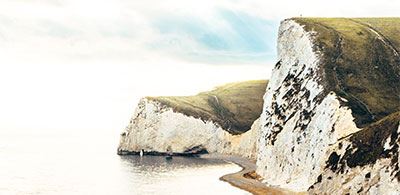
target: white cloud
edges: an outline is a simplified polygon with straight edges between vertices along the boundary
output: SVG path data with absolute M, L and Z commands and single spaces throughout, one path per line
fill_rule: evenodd
M 174 95 L 191 94 L 218 84 L 230 81 L 252 79 L 267 79 L 272 66 L 268 63 L 264 66 L 251 66 L 251 61 L 242 61 L 242 66 L 230 65 L 225 61 L 226 66 L 211 66 L 210 60 L 203 63 L 198 59 L 183 59 L 184 51 L 198 52 L 202 56 L 224 55 L 242 57 L 240 52 L 221 51 L 217 53 L 201 44 L 186 32 L 164 34 L 154 27 L 154 21 L 166 16 L 175 16 L 202 21 L 209 32 L 222 32 L 225 37 L 235 37 L 237 32 L 215 12 L 222 9 L 275 21 L 294 16 L 338 16 L 342 17 L 381 16 L 398 16 L 400 5 L 398 0 L 364 1 L 347 0 L 329 1 L 312 0 L 296 1 L 281 0 L 267 1 L 246 0 L 222 1 L 208 0 L 199 1 L 191 0 L 73 0 L 0 0 L 0 118 L 0 129 L 28 129 L 26 131 L 48 129 L 107 129 L 116 132 L 123 128 L 139 96 L 148 95 Z M 172 40 L 177 40 L 179 44 L 168 44 L 162 49 L 152 49 L 149 45 L 159 45 Z
M 185 45 L 178 45 L 178 50 L 169 48 L 164 52 L 148 49 L 147 44 L 158 44 L 158 41 L 168 40 L 168 36 L 174 41 L 174 35 L 164 35 L 154 28 L 152 21 L 165 16 L 178 16 L 182 18 L 192 18 L 207 22 L 205 28 L 214 28 L 213 31 L 220 32 L 233 32 L 215 11 L 221 9 L 236 11 L 264 19 L 277 21 L 289 17 L 302 15 L 307 16 L 351 17 L 392 16 L 399 16 L 400 1 L 394 0 L 368 1 L 350 0 L 341 0 L 330 2 L 315 0 L 293 1 L 286 0 L 274 1 L 244 0 L 222 0 L 218 1 L 212 0 L 199 1 L 191 0 L 166 0 L 162 1 L 150 0 L 142 1 L 120 0 L 37 0 L 33 1 L 23 0 L 14 1 L 0 0 L 0 51 L 7 56 L 30 59 L 35 58 L 42 60 L 49 58 L 63 59 L 100 58 L 107 58 L 123 60 L 142 60 L 146 58 L 150 59 L 155 57 L 172 58 L 180 59 L 180 50 L 197 50 L 201 53 L 211 53 L 204 48 L 191 37 L 181 37 Z M 227 52 L 220 52 L 221 56 Z

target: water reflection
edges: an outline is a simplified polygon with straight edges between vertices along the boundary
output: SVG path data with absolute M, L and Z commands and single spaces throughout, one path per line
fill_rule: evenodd
M 240 170 L 240 167 L 217 160 L 196 158 L 175 157 L 168 161 L 163 157 L 151 156 L 118 156 L 115 150 L 116 146 L 113 140 L 108 136 L 95 136 L 83 134 L 75 135 L 24 135 L 0 134 L 0 194 L 46 194 L 69 194 L 115 194 L 122 195 L 171 194 L 246 194 L 246 192 L 235 188 L 226 183 L 219 180 L 222 175 Z
M 223 161 L 215 159 L 208 159 L 188 157 L 175 157 L 171 160 L 166 160 L 165 157 L 159 156 L 142 156 L 142 157 L 135 155 L 129 156 L 120 156 L 121 160 L 125 166 L 130 167 L 136 171 L 140 171 L 159 172 L 159 173 L 172 171 L 180 169 L 192 169 L 201 168 L 205 166 L 219 166 L 228 164 Z
M 247 193 L 238 189 L 234 188 L 228 184 L 219 180 L 219 177 L 227 173 L 240 170 L 238 166 L 214 159 L 191 158 L 185 157 L 175 157 L 171 160 L 166 160 L 165 157 L 151 156 L 120 156 L 121 160 L 122 166 L 126 168 L 126 172 L 132 176 L 131 181 L 135 181 L 137 183 L 132 183 L 136 192 L 140 194 L 205 194 L 209 193 L 216 194 L 247 194 Z

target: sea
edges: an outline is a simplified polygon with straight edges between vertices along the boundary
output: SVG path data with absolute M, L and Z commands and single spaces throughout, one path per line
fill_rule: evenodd
M 100 194 L 121 195 L 169 194 L 173 195 L 182 194 L 188 195 L 197 194 L 209 195 L 213 194 L 240 195 L 249 193 L 234 187 L 228 183 L 218 180 L 223 175 L 239 171 L 240 167 L 234 164 L 220 160 L 182 157 L 175 157 L 171 160 L 167 160 L 163 157 L 155 156 L 120 156 L 116 154 L 118 140 L 116 135 L 91 133 L 67 133 L 61 134 L 57 132 L 51 133 L 27 133 L 4 131 L 0 131 L 0 195 L 22 195 L 31 194 L 35 195 L 48 194 L 64 194 L 73 195 L 77 194 L 94 195 Z

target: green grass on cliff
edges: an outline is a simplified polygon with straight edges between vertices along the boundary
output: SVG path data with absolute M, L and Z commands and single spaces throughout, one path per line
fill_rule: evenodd
M 239 134 L 249 130 L 252 124 L 261 114 L 263 105 L 263 97 L 267 84 L 267 80 L 254 80 L 256 81 L 251 81 L 231 83 L 218 87 L 210 91 L 200 93 L 194 96 L 175 96 L 153 97 L 147 97 L 148 99 L 157 101 L 166 106 L 171 107 L 174 111 L 182 113 L 186 115 L 201 119 L 205 121 L 211 120 L 219 124 L 219 125 L 233 134 Z
M 391 145 L 395 145 L 399 135 L 397 131 L 399 126 L 400 116 L 400 112 L 395 112 L 372 124 L 357 132 L 350 136 L 350 140 L 353 144 L 354 148 L 358 149 L 353 149 L 354 153 L 348 155 L 347 163 L 350 167 L 354 167 L 358 165 L 362 165 L 371 164 L 375 163 L 377 159 L 385 157 L 385 150 L 384 146 L 388 138 L 391 137 L 389 144 Z M 398 152 L 394 150 L 390 152 Z
M 355 121 L 359 127 L 363 127 L 384 117 L 399 110 L 400 110 L 400 58 L 399 54 L 400 48 L 400 18 L 294 18 L 294 20 L 304 26 L 305 30 L 315 32 L 315 49 L 321 51 L 323 57 L 321 69 L 323 72 L 326 88 L 330 91 L 334 91 L 339 95 L 350 101 L 345 104 L 351 108 L 356 119 Z
M 339 171 L 343 173 L 346 167 L 350 167 L 363 166 L 371 164 L 375 164 L 378 159 L 385 158 L 391 158 L 391 166 L 394 167 L 399 167 L 398 154 L 399 134 L 397 131 L 399 126 L 400 116 L 400 111 L 391 114 L 374 123 L 367 126 L 360 131 L 350 135 L 346 140 L 350 141 L 351 145 L 346 148 L 346 152 L 340 156 L 335 152 L 331 153 L 327 165 L 332 171 L 339 172 Z M 395 168 L 391 174 L 399 179 L 400 179 L 400 169 Z M 343 143 L 339 143 L 340 146 Z

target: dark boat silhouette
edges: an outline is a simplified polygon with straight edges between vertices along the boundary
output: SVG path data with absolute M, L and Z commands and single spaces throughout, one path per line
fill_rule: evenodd
M 172 153 L 171 148 L 168 148 L 166 154 L 166 158 L 165 156 L 166 160 L 172 160 L 173 152 Z

